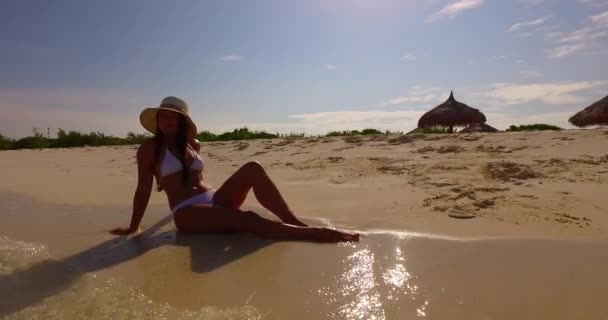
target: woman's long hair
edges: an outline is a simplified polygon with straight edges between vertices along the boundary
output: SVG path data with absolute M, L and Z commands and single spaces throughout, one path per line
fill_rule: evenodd
M 178 152 L 176 156 L 182 165 L 182 184 L 186 185 L 188 179 L 189 173 L 185 158 L 187 150 L 188 141 L 187 140 L 187 122 L 185 118 L 182 114 L 178 113 L 178 125 L 175 137 L 174 144 Z M 157 129 L 154 137 L 155 145 L 155 159 L 154 168 L 159 161 L 162 161 L 161 156 L 165 147 L 165 138 L 162 132 Z M 163 190 L 159 183 L 159 179 L 157 177 L 157 191 L 161 191 Z M 157 125 L 158 123 L 158 117 L 161 112 L 157 112 Z

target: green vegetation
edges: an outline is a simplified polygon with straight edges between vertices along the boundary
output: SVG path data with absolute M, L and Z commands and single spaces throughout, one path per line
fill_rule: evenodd
M 360 131 L 356 130 L 338 131 L 331 131 L 324 136 L 328 137 L 347 136 L 368 135 L 380 135 L 384 134 L 386 135 L 397 134 L 401 134 L 401 132 L 392 132 L 388 130 L 384 132 L 382 132 L 376 129 L 368 129 L 370 128 Z
M 244 128 L 235 129 L 231 132 L 227 132 L 217 135 L 208 131 L 201 131 L 197 136 L 198 141 L 227 141 L 240 140 L 263 139 L 271 139 L 280 137 L 278 134 L 274 134 L 268 133 L 264 131 L 251 131 L 246 127 L 242 127 Z
M 122 138 L 106 135 L 100 132 L 92 132 L 87 134 L 74 131 L 66 131 L 60 128 L 57 132 L 57 138 L 48 138 L 43 135 L 36 127 L 33 131 L 33 135 L 16 140 L 5 137 L 0 134 L 0 150 L 19 149 L 63 148 L 90 146 L 121 145 L 140 144 L 151 135 L 139 134 L 129 132 L 126 138 Z
M 0 135 L 0 150 L 6 150 L 11 149 L 11 148 L 15 141 L 12 139 L 5 137 L 1 134 Z
M 6 137 L 0 134 L 0 150 L 23 149 L 62 148 L 67 148 L 89 146 L 124 145 L 140 144 L 153 135 L 148 134 L 137 134 L 130 131 L 125 138 L 117 137 L 98 132 L 82 133 L 74 131 L 67 131 L 63 129 L 59 129 L 56 134 L 56 138 L 45 137 L 38 128 L 34 128 L 31 136 L 25 137 L 17 140 Z M 375 135 L 389 135 L 402 134 L 402 132 L 381 131 L 374 129 L 370 129 L 346 131 L 332 131 L 325 135 L 307 135 L 303 133 L 275 134 L 269 133 L 265 131 L 253 131 L 245 127 L 220 134 L 216 134 L 209 131 L 198 132 L 197 139 L 204 142 L 217 141 L 228 141 L 262 139 L 272 139 L 279 138 L 289 140 L 342 136 Z
M 407 133 L 413 134 L 412 133 L 432 134 L 446 134 L 450 133 L 449 128 L 445 127 L 431 127 L 429 128 L 417 128 Z
M 519 125 L 521 126 L 512 125 L 505 131 L 510 132 L 531 131 L 538 131 L 551 130 L 555 131 L 564 130 L 561 128 L 553 125 L 543 124 L 533 124 L 531 125 Z
M 23 149 L 60 148 L 65 148 L 89 146 L 124 145 L 140 144 L 152 136 L 149 134 L 140 134 L 129 132 L 125 138 L 116 137 L 99 132 L 82 133 L 74 131 L 57 130 L 56 138 L 49 138 L 44 136 L 39 129 L 33 128 L 33 135 L 15 140 L 0 134 L 0 150 Z M 197 139 L 204 142 L 217 141 L 227 141 L 261 139 L 272 139 L 279 138 L 289 140 L 330 137 L 347 137 L 363 135 L 399 135 L 404 133 L 388 131 L 382 132 L 376 129 L 336 131 L 332 131 L 324 135 L 307 135 L 303 133 L 274 134 L 263 131 L 253 131 L 245 127 L 217 135 L 209 131 L 198 132 Z M 545 124 L 519 125 L 511 125 L 506 131 L 514 132 L 519 131 L 564 130 L 556 126 Z M 431 128 L 418 128 L 408 133 L 440 134 L 449 133 L 449 128 L 433 127 Z

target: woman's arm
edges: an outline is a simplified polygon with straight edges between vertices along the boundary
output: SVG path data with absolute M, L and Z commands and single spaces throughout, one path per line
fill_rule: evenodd
M 138 181 L 133 200 L 133 208 L 130 226 L 127 228 L 117 228 L 110 231 L 111 233 L 120 235 L 132 233 L 137 231 L 148 204 L 152 189 L 153 184 L 154 160 L 154 149 L 155 145 L 151 139 L 140 146 L 137 151 L 138 177 Z
M 198 153 L 200 153 L 201 147 L 201 146 L 200 142 L 196 139 L 192 139 L 189 143 L 192 148 Z

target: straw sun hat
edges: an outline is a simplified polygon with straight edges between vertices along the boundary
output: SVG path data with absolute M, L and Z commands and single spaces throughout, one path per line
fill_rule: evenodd
M 182 114 L 185 118 L 187 123 L 187 135 L 188 139 L 196 138 L 197 130 L 196 126 L 190 117 L 188 111 L 188 104 L 182 99 L 172 96 L 168 96 L 162 100 L 159 107 L 151 108 L 147 108 L 142 111 L 140 115 L 140 121 L 143 127 L 151 133 L 156 134 L 157 130 L 157 113 L 161 110 L 168 110 Z

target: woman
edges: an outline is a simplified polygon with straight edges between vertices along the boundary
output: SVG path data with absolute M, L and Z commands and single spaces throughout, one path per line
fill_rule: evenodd
M 202 173 L 204 163 L 199 154 L 200 145 L 195 138 L 197 131 L 196 126 L 188 115 L 188 106 L 184 100 L 174 97 L 165 97 L 158 108 L 146 108 L 140 115 L 140 120 L 144 128 L 155 135 L 140 146 L 137 151 L 138 182 L 134 198 L 131 222 L 129 228 L 116 228 L 109 232 L 118 235 L 130 234 L 137 231 L 147 206 L 155 176 L 158 191 L 165 190 L 176 226 L 179 231 L 196 232 L 250 232 L 263 237 L 327 242 L 358 241 L 359 235 L 323 228 L 310 227 L 295 216 L 262 166 L 256 162 L 249 162 L 239 169 L 217 190 L 203 180 Z M 282 222 L 266 219 L 251 211 L 239 210 L 251 188 L 260 204 L 276 215 Z

